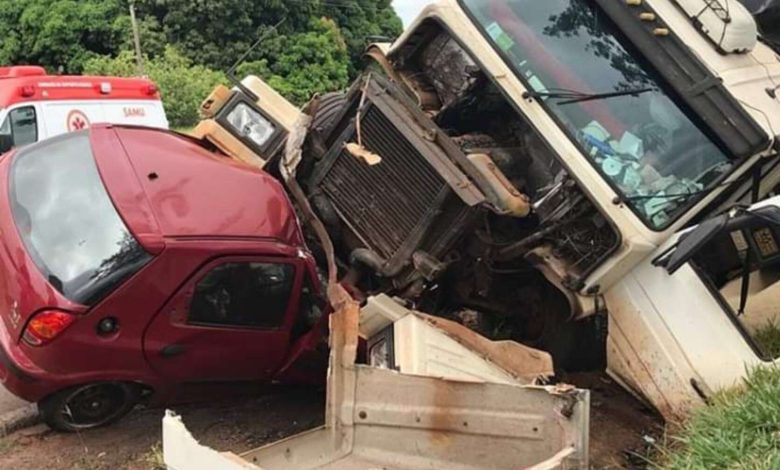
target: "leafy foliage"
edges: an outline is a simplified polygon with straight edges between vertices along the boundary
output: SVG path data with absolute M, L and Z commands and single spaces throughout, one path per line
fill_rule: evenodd
M 342 30 L 350 55 L 350 73 L 354 76 L 355 68 L 360 62 L 363 53 L 370 42 L 380 42 L 379 38 L 394 39 L 403 31 L 403 26 L 391 4 L 391 0 L 356 0 L 343 3 L 350 6 L 329 6 L 325 1 L 323 5 L 323 15 L 333 18 Z
M 266 59 L 246 64 L 238 70 L 239 76 L 253 74 L 266 78 L 271 86 L 296 104 L 302 104 L 316 93 L 344 88 L 349 82 L 349 61 L 347 47 L 338 27 L 332 20 L 323 18 L 311 22 L 308 32 L 295 34 L 284 38 L 282 42 L 282 50 L 272 63 Z
M 167 46 L 162 55 L 146 60 L 146 71 L 149 76 L 159 87 L 171 126 L 177 128 L 189 127 L 197 122 L 199 105 L 217 84 L 226 82 L 224 74 L 193 63 L 172 46 Z M 85 73 L 99 75 L 133 76 L 136 72 L 136 63 L 134 54 L 128 51 L 124 51 L 114 58 L 106 56 L 90 59 L 85 65 Z
M 0 64 L 42 64 L 53 70 L 74 73 L 80 73 L 86 60 L 99 55 L 116 53 L 126 33 L 123 17 L 124 11 L 119 0 L 29 0 L 25 1 L 11 0 L 0 0 Z
M 151 30 L 146 31 L 155 37 L 150 47 L 157 49 L 159 43 L 155 35 L 160 32 L 167 43 L 175 45 L 193 61 L 216 69 L 225 70 L 259 37 L 275 24 L 284 20 L 279 29 L 250 59 L 256 62 L 264 59 L 272 64 L 281 56 L 288 55 L 287 46 L 298 39 L 312 40 L 304 34 L 322 18 L 332 19 L 340 31 L 349 52 L 347 64 L 351 71 L 355 70 L 363 51 L 373 36 L 396 37 L 402 30 L 402 25 L 389 0 L 213 0 L 206 2 L 194 2 L 190 0 L 135 0 L 139 14 Z M 163 26 L 158 29 L 151 28 L 155 23 Z

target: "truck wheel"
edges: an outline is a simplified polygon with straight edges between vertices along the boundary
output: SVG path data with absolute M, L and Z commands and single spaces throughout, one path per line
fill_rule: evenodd
M 308 135 L 307 149 L 304 153 L 303 160 L 297 170 L 297 174 L 299 181 L 304 182 L 308 180 L 317 164 L 327 153 L 327 147 L 326 142 L 336 123 L 337 118 L 342 109 L 346 104 L 346 94 L 341 92 L 332 92 L 320 96 L 313 111 L 312 120 L 310 127 L 312 132 Z M 310 106 L 316 103 L 312 102 Z M 311 112 L 312 108 L 308 110 Z
M 342 92 L 333 92 L 322 95 L 319 99 L 319 104 L 315 113 L 312 119 L 312 129 L 317 130 L 323 138 L 327 138 L 334 125 L 338 115 L 347 101 L 346 94 Z
M 95 428 L 107 425 L 117 421 L 130 412 L 140 399 L 141 393 L 140 387 L 134 384 L 115 382 L 103 382 L 69 388 L 53 394 L 45 398 L 38 403 L 38 407 L 44 421 L 52 429 L 63 432 L 73 432 Z

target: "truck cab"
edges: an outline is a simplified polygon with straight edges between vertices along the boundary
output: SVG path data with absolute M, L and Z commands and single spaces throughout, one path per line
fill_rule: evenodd
M 716 380 L 696 361 L 682 330 L 666 332 L 677 339 L 663 343 L 658 328 L 673 328 L 661 320 L 653 324 L 639 320 L 650 299 L 635 295 L 626 285 L 684 230 L 738 204 L 753 203 L 771 194 L 780 181 L 776 137 L 780 128 L 780 57 L 763 20 L 761 27 L 742 4 L 692 0 L 625 2 L 602 0 L 445 0 L 428 7 L 393 45 L 374 45 L 366 54 L 374 63 L 345 94 L 330 94 L 314 99 L 301 113 L 278 106 L 278 96 L 257 78 L 248 78 L 236 90 L 216 93 L 203 105 L 207 119 L 197 134 L 236 158 L 267 166 L 294 188 L 298 184 L 311 205 L 333 240 L 342 275 L 366 293 L 389 293 L 410 301 L 420 310 L 460 322 L 493 339 L 511 339 L 550 352 L 561 371 L 604 369 L 671 419 L 685 413 L 715 390 L 738 382 L 743 374 L 734 370 Z M 259 146 L 257 136 L 273 134 L 286 135 L 286 145 Z M 234 104 L 242 99 L 252 111 L 237 121 Z M 733 322 L 724 331 L 736 342 L 747 341 Z M 677 394 L 656 393 L 668 383 L 671 366 Z M 674 304 L 667 304 L 661 315 L 677 315 Z M 700 301 L 716 299 L 710 291 L 699 291 Z M 662 352 L 670 361 L 650 367 Z M 635 331 L 645 335 L 639 349 Z
M 0 154 L 12 148 L 30 144 L 65 133 L 86 129 L 94 124 L 103 123 L 138 125 L 167 129 L 168 123 L 157 86 L 148 79 L 133 78 L 65 76 L 48 75 L 44 68 L 36 66 L 9 66 L 0 68 Z

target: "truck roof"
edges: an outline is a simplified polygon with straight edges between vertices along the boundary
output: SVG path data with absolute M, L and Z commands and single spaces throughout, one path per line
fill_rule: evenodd
M 265 172 L 234 162 L 220 154 L 207 150 L 193 139 L 165 130 L 126 126 L 98 125 L 91 129 L 93 148 L 101 175 L 114 202 L 126 223 L 143 244 L 143 233 L 158 233 L 164 237 L 209 238 L 242 238 L 274 240 L 292 247 L 303 247 L 302 237 L 294 210 L 281 184 Z M 118 149 L 123 149 L 128 159 L 118 158 Z
M 0 67 L 0 108 L 23 102 L 40 101 L 105 100 L 131 99 L 136 100 L 160 100 L 159 89 L 151 80 L 144 78 L 125 78 L 115 77 L 50 75 L 40 66 L 12 66 L 10 67 Z

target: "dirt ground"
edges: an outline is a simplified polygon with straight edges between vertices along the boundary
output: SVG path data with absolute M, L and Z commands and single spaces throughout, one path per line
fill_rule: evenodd
M 597 374 L 584 374 L 566 378 L 572 383 L 579 387 L 591 390 L 590 445 L 591 468 L 598 470 L 610 470 L 617 469 L 640 470 L 647 468 L 647 460 L 654 448 L 653 442 L 659 442 L 664 434 L 663 420 L 651 409 L 640 402 L 605 375 Z
M 53 433 L 43 426 L 13 434 L 0 441 L 0 468 L 20 470 L 44 468 L 78 470 L 129 469 L 146 470 L 162 468 L 161 427 L 162 409 L 136 410 L 120 422 L 108 428 L 71 435 Z M 265 390 L 260 396 L 230 399 L 216 404 L 174 406 L 196 438 L 204 444 L 220 450 L 242 452 L 316 426 L 323 422 L 324 396 L 322 390 L 280 389 Z M 591 460 L 593 469 L 642 469 L 642 458 L 633 457 L 634 453 L 641 455 L 646 452 L 645 436 L 658 436 L 662 430 L 660 420 L 604 376 L 574 376 L 571 380 L 580 386 L 589 386 L 592 390 L 591 439 Z

